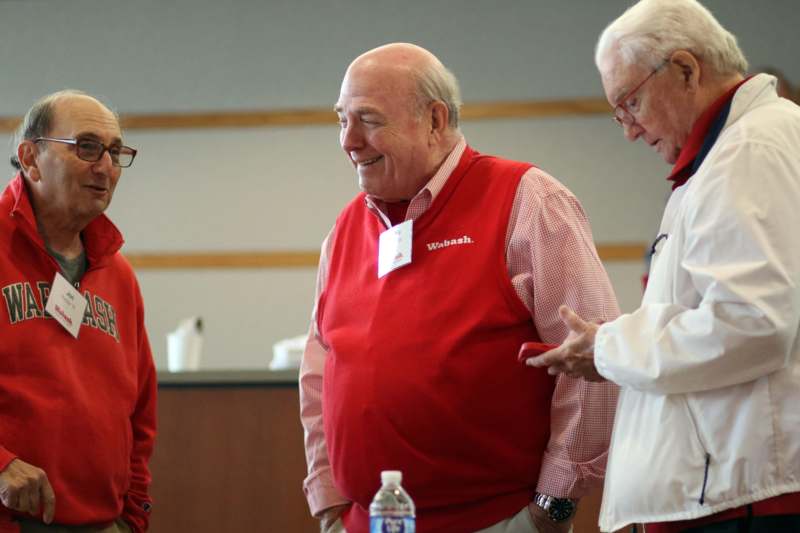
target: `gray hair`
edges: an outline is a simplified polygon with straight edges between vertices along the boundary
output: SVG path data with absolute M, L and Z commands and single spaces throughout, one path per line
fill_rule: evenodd
M 10 163 L 16 170 L 21 170 L 21 165 L 18 159 L 16 151 L 21 142 L 47 136 L 51 129 L 57 101 L 62 98 L 72 96 L 91 96 L 83 91 L 68 89 L 55 92 L 45 96 L 36 101 L 26 114 L 15 132 L 12 143 L 12 153 L 10 157 Z M 118 119 L 117 114 L 109 108 L 114 115 Z
M 417 80 L 417 110 L 421 113 L 429 103 L 439 101 L 445 104 L 448 110 L 448 126 L 453 129 L 457 129 L 459 125 L 459 114 L 462 103 L 458 81 L 452 72 L 436 60 L 424 68 L 414 73 Z
M 616 52 L 625 65 L 640 63 L 655 68 L 677 50 L 687 50 L 709 65 L 717 75 L 744 74 L 748 71 L 747 61 L 737 44 L 736 37 L 721 26 L 708 9 L 695 0 L 641 0 L 626 11 L 603 31 L 596 46 L 595 61 L 598 68 L 602 70 L 602 63 L 607 60 L 611 52 Z

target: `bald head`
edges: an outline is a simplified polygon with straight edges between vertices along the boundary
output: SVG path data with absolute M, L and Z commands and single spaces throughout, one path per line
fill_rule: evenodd
M 360 55 L 350 64 L 345 75 L 345 80 L 351 75 L 363 76 L 366 72 L 385 81 L 385 89 L 393 91 L 398 95 L 412 95 L 411 103 L 418 113 L 422 113 L 429 103 L 438 101 L 443 103 L 448 110 L 447 125 L 453 129 L 458 129 L 460 108 L 462 104 L 459 86 L 456 78 L 433 53 L 419 46 L 409 43 L 391 43 L 370 50 Z
M 384 68 L 406 73 L 412 72 L 417 73 L 431 67 L 444 68 L 438 58 L 426 49 L 410 43 L 391 43 L 370 50 L 357 57 L 351 64 L 347 71 L 356 68 Z
M 49 135 L 53 126 L 58 108 L 69 107 L 70 102 L 74 102 L 80 107 L 95 107 L 112 120 L 116 122 L 118 127 L 119 121 L 117 115 L 104 104 L 97 99 L 81 91 L 73 90 L 63 90 L 46 95 L 35 102 L 25 115 L 22 122 L 16 131 L 13 146 L 13 152 L 10 158 L 11 165 L 18 170 L 21 168 L 16 149 L 23 140 L 31 140 Z

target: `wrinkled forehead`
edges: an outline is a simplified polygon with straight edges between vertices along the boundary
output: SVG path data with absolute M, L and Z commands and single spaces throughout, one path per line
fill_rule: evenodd
M 639 64 L 635 63 L 628 64 L 616 56 L 610 56 L 599 65 L 599 70 L 603 87 L 608 101 L 613 105 L 617 104 L 638 84 L 647 76 L 649 72 L 646 68 Z
M 375 101 L 394 102 L 405 102 L 415 95 L 416 81 L 411 70 L 401 65 L 388 65 L 372 61 L 363 61 L 352 64 L 348 69 L 342 82 L 337 108 L 355 99 Z
M 121 140 L 122 135 L 119 123 L 116 116 L 106 107 L 94 98 L 82 95 L 71 95 L 58 99 L 54 104 L 54 119 L 50 135 L 55 136 L 73 137 L 81 135 L 91 136 L 108 142 Z

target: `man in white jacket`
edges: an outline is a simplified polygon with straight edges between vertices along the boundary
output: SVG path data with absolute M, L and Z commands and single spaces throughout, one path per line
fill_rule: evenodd
M 615 382 L 621 386 L 599 522 L 603 531 L 612 531 L 632 523 L 646 523 L 646 532 L 800 531 L 800 161 L 800 107 L 776 95 L 776 78 L 763 74 L 745 78 L 747 64 L 733 37 L 695 0 L 641 0 L 605 29 L 597 44 L 596 61 L 615 118 L 630 141 L 642 139 L 674 167 L 669 177 L 674 185 L 653 250 L 649 280 L 640 309 L 601 325 L 587 323 L 565 306 L 559 311 L 572 332 L 560 347 L 529 361 L 532 366 L 549 366 L 549 372 Z

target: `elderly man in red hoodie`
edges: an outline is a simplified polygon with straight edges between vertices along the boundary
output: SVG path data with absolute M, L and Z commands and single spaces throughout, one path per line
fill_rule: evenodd
M 4 302 L 0 306 L 0 498 L 0 532 L 67 532 L 140 533 L 146 531 L 150 506 L 148 461 L 152 451 L 155 433 L 156 374 L 144 325 L 142 299 L 133 271 L 121 254 L 122 235 L 103 213 L 109 205 L 123 168 L 131 165 L 137 151 L 124 145 L 117 116 L 95 98 L 75 91 L 61 91 L 39 100 L 26 115 L 17 135 L 18 144 L 11 163 L 19 170 L 0 197 L 0 285 Z
M 566 377 L 553 380 L 543 370 L 525 371 L 515 356 L 525 341 L 561 342 L 568 332 L 556 313 L 563 298 L 596 320 L 611 320 L 619 313 L 611 286 L 595 250 L 587 219 L 575 197 L 550 175 L 532 165 L 480 154 L 468 145 L 458 127 L 460 98 L 456 78 L 428 51 L 410 44 L 389 44 L 362 54 L 347 69 L 335 109 L 340 119 L 340 144 L 357 173 L 362 192 L 342 211 L 322 248 L 315 310 L 301 371 L 301 416 L 305 429 L 309 473 L 304 486 L 312 513 L 321 519 L 323 531 L 367 532 L 368 508 L 383 469 L 402 469 L 404 484 L 416 503 L 419 530 L 443 533 L 474 531 L 500 532 L 568 531 L 578 499 L 602 480 L 616 394 L 614 386 L 590 384 Z

